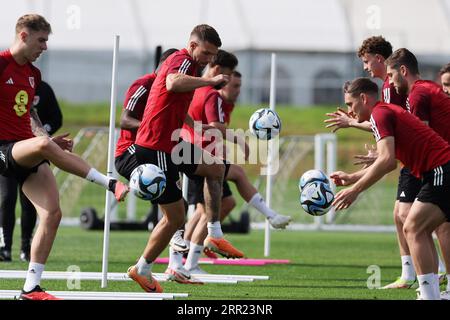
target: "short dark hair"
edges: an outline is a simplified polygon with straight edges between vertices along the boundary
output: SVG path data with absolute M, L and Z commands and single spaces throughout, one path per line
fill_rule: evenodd
M 168 49 L 162 53 L 161 58 L 160 56 L 159 64 L 163 63 L 167 58 L 175 52 L 179 50 L 175 48 L 171 48 L 169 49 Z
M 362 93 L 370 94 L 378 96 L 378 85 L 370 79 L 365 77 L 355 78 L 354 80 L 345 82 L 343 89 L 344 93 L 347 93 L 354 97 L 359 95 Z
M 51 26 L 46 20 L 43 16 L 36 14 L 28 14 L 21 16 L 18 20 L 15 29 L 16 30 L 16 34 L 20 33 L 24 28 L 30 29 L 32 31 L 39 32 L 37 31 L 42 31 L 50 33 L 52 32 L 51 27 Z
M 446 73 L 450 73 L 450 63 L 449 63 L 445 65 L 440 69 L 439 74 L 441 76 Z
M 361 58 L 364 54 L 368 53 L 369 54 L 379 54 L 385 58 L 386 60 L 392 53 L 392 45 L 386 40 L 381 36 L 374 36 L 364 40 L 357 53 L 358 57 Z
M 232 76 L 240 78 L 242 78 L 242 75 L 239 71 L 235 70 L 232 72 Z
M 401 65 L 402 65 L 406 66 L 411 73 L 415 75 L 419 74 L 419 70 L 418 63 L 417 59 L 414 54 L 407 49 L 405 48 L 400 48 L 395 51 L 385 62 L 386 66 L 388 66 L 397 70 L 399 69 Z
M 238 60 L 236 56 L 233 54 L 224 50 L 219 49 L 217 55 L 216 54 L 210 63 L 210 66 L 213 67 L 219 65 L 220 67 L 227 68 L 234 70 L 238 64 Z
M 217 32 L 214 28 L 206 24 L 200 24 L 202 25 L 198 25 L 192 30 L 191 34 L 191 38 L 193 36 L 197 36 L 200 41 L 206 41 L 218 47 L 222 47 L 222 43 L 218 33 Z

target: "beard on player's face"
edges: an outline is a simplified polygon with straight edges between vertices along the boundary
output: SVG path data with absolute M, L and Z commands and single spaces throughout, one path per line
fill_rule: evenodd
M 399 73 L 397 73 L 396 80 L 395 78 L 394 83 L 397 93 L 401 95 L 407 95 L 408 91 L 408 84 L 405 78 Z

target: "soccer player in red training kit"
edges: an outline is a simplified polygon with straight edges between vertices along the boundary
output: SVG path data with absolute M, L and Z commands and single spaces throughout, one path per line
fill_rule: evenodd
M 450 98 L 442 89 L 439 85 L 431 81 L 421 80 L 419 73 L 418 63 L 416 57 L 408 50 L 403 48 L 395 51 L 386 61 L 388 74 L 391 82 L 399 93 L 408 94 L 407 105 L 408 111 L 427 124 L 445 140 L 450 144 L 450 129 L 448 123 L 450 116 Z M 436 231 L 446 265 L 447 270 L 450 270 L 450 223 L 443 223 Z M 450 289 L 450 275 L 447 275 L 447 289 L 443 294 L 447 295 L 448 300 Z
M 386 285 L 381 289 L 405 289 L 410 288 L 416 283 L 416 275 L 407 242 L 403 232 L 403 223 L 421 186 L 421 181 L 410 174 L 408 168 L 402 167 L 400 172 L 396 199 L 393 212 L 395 225 L 397 230 L 397 238 L 400 252 L 402 269 L 401 276 L 395 281 Z M 385 62 L 392 53 L 392 47 L 390 43 L 381 36 L 374 36 L 364 40 L 357 53 L 358 57 L 362 60 L 364 69 L 367 72 L 373 77 L 384 81 L 381 92 L 381 97 L 384 102 L 398 105 L 406 109 L 406 102 L 407 94 L 402 94 L 397 92 L 394 85 L 390 83 Z M 324 121 L 331 124 L 326 127 L 334 127 L 333 132 L 341 128 L 353 127 L 371 132 L 371 126 L 369 121 L 358 123 L 356 119 L 346 114 L 345 112 L 338 110 L 339 111 L 327 115 L 333 118 Z M 367 165 L 373 163 L 376 157 L 376 152 L 369 150 L 369 156 L 356 156 L 358 163 Z M 439 259 L 440 270 L 442 269 L 442 280 L 445 280 L 445 268 Z
M 440 299 L 437 252 L 432 237 L 432 232 L 443 223 L 450 220 L 450 204 L 447 197 L 450 192 L 450 145 L 433 130 L 407 111 L 396 105 L 383 103 L 378 101 L 378 86 L 368 78 L 358 78 L 344 85 L 345 102 L 352 110 L 359 122 L 370 120 L 377 143 L 378 157 L 370 167 L 349 175 L 341 175 L 339 171 L 330 175 L 336 185 L 354 186 L 342 190 L 336 194 L 333 204 L 337 210 L 346 209 L 354 202 L 360 193 L 367 189 L 389 172 L 395 169 L 397 164 L 396 158 L 410 168 L 412 174 L 418 178 L 422 178 L 422 186 L 412 206 L 404 224 L 404 231 L 413 258 L 414 266 L 418 276 L 421 299 Z
M 208 65 L 202 77 L 206 79 L 211 78 L 220 74 L 230 76 L 232 72 L 238 64 L 237 58 L 232 54 L 219 49 L 217 54 L 212 59 Z M 170 248 L 170 255 L 169 264 L 166 273 L 169 274 L 169 278 L 182 283 L 186 283 L 185 280 L 189 280 L 190 272 L 183 267 L 183 253 Z M 189 107 L 189 116 L 194 120 L 195 126 L 199 132 L 197 132 L 199 144 L 196 147 L 203 148 L 201 143 L 203 134 L 202 126 L 202 122 L 193 117 L 192 111 L 200 100 L 203 102 L 211 91 L 217 92 L 218 91 L 211 86 L 207 86 L 196 89 Z M 185 123 L 181 133 L 181 137 L 190 144 L 194 143 L 193 139 L 190 139 L 190 135 L 194 133 L 194 128 L 192 128 Z M 202 181 L 201 188 L 201 194 L 203 197 L 203 183 L 204 177 L 200 176 L 192 176 L 189 180 L 189 184 L 193 179 Z M 222 191 L 222 199 L 224 193 L 228 193 L 224 181 Z M 221 207 L 221 213 L 224 209 L 224 204 L 222 200 Z M 214 149 L 210 154 L 215 155 Z M 203 245 L 204 237 L 201 241 L 202 247 Z M 210 71 L 214 69 L 214 73 Z M 198 93 L 202 91 L 202 95 Z M 213 96 L 211 100 L 215 100 Z M 188 189 L 192 189 L 190 185 Z M 227 205 L 225 202 L 225 208 Z
M 135 155 L 136 150 L 134 145 L 138 129 L 142 120 L 149 93 L 157 74 L 156 73 L 147 74 L 134 81 L 127 91 L 124 102 L 123 109 L 120 121 L 120 128 L 121 126 L 120 136 L 117 142 L 115 153 L 115 166 L 118 173 L 129 181 L 132 171 L 139 165 Z M 188 248 L 183 238 L 184 229 L 181 229 L 176 231 L 170 242 L 170 248 L 171 256 L 180 253 L 186 252 Z M 179 275 L 178 277 L 168 279 L 183 283 L 193 283 L 195 279 L 190 279 L 188 274 L 187 276 Z M 179 50 L 175 49 L 168 49 L 162 55 L 159 64 L 162 64 L 170 55 Z
M 118 173 L 122 176 L 129 180 L 132 172 L 139 164 L 135 158 L 135 149 L 134 144 L 136 139 L 137 131 L 141 123 L 148 98 L 150 90 L 156 78 L 156 72 L 144 75 L 133 82 L 131 86 L 127 90 L 120 121 L 120 135 L 116 145 L 115 154 L 115 166 Z M 170 55 L 179 50 L 175 49 L 168 49 L 161 55 L 160 64 L 164 62 Z
M 19 185 L 14 176 L 5 177 L 7 176 L 0 175 L 0 243 L 4 243 L 4 248 L 0 247 L 0 261 L 12 261 L 11 251 L 13 242 L 13 236 L 16 218 L 16 207 L 18 192 L 20 201 L 21 211 L 20 223 L 21 231 L 21 237 L 20 260 L 24 262 L 29 262 L 32 238 L 37 219 L 36 210 L 33 205 L 23 193 L 21 189 L 18 190 Z M 50 85 L 42 80 L 36 90 L 32 105 L 32 108 L 36 109 L 39 118 L 45 129 L 50 136 L 54 134 L 62 125 L 62 114 L 56 97 Z
M 207 25 L 198 25 L 192 30 L 187 47 L 171 55 L 162 65 L 151 89 L 144 115 L 136 137 L 136 157 L 139 163 L 152 163 L 158 165 L 164 172 L 166 176 L 166 190 L 155 202 L 159 204 L 163 212 L 163 217 L 151 234 L 143 253 L 136 265 L 130 267 L 128 271 L 129 276 L 138 283 L 146 291 L 163 291 L 156 280 L 152 278 L 151 273 L 153 262 L 166 247 L 175 231 L 185 224 L 185 207 L 179 183 L 179 171 L 183 172 L 189 175 L 195 174 L 205 176 L 207 181 L 205 189 L 206 207 L 209 218 L 208 229 L 209 236 L 204 243 L 213 250 L 225 252 L 229 257 L 240 257 L 244 255 L 224 239 L 219 220 L 223 178 L 227 167 L 221 159 L 216 158 L 197 147 L 182 142 L 178 143 L 180 131 L 184 121 L 192 126 L 193 122 L 187 113 L 195 89 L 210 85 L 216 86 L 228 81 L 229 76 L 221 75 L 206 79 L 197 76 L 198 68 L 206 66 L 217 53 L 221 44 L 221 40 L 215 29 Z
M 50 24 L 41 16 L 33 14 L 23 16 L 17 21 L 15 40 L 9 50 L 0 53 L 0 129 L 0 174 L 7 176 L 14 176 L 22 187 L 23 192 L 36 208 L 40 221 L 32 242 L 30 263 L 24 286 L 20 298 L 34 300 L 47 300 L 56 298 L 41 289 L 39 285 L 42 273 L 54 241 L 61 217 L 57 184 L 48 164 L 49 161 L 61 169 L 101 185 L 114 192 L 117 200 L 123 200 L 128 191 L 128 187 L 117 181 L 101 174 L 76 155 L 71 153 L 72 141 L 66 138 L 67 134 L 52 138 L 48 137 L 38 118 L 30 107 L 34 97 L 36 87 L 39 83 L 41 78 L 40 71 L 31 64 L 47 49 L 48 36 L 51 32 Z
M 199 134 L 185 124 L 183 134 L 183 139 L 196 144 L 206 150 L 216 151 L 216 155 L 224 156 L 223 139 L 226 139 L 241 146 L 247 159 L 249 150 L 244 138 L 236 134 L 231 134 L 231 131 L 226 132 L 226 120 L 230 118 L 230 113 L 227 113 L 223 107 L 224 101 L 219 92 L 213 86 L 196 89 L 189 111 L 191 118 L 198 123 L 208 124 L 215 128 L 214 140 L 205 134 Z M 274 228 L 285 228 L 290 221 L 291 217 L 280 215 L 266 206 L 263 198 L 249 181 L 242 167 L 232 164 L 224 181 L 222 200 L 222 205 L 229 209 L 225 213 L 222 209 L 221 220 L 227 215 L 235 202 L 226 180 L 234 182 L 243 199 L 263 214 L 269 221 Z M 196 214 L 202 215 L 200 221 L 195 225 L 195 229 L 192 233 L 190 250 L 184 267 L 193 274 L 206 273 L 198 267 L 199 256 L 203 249 L 203 241 L 207 235 L 206 230 L 207 218 L 204 212 L 203 185 L 204 181 L 203 177 L 195 177 L 189 180 L 189 204 L 196 204 Z M 220 49 L 217 56 L 208 66 L 205 76 L 212 76 L 221 72 L 229 72 L 226 61 L 231 60 L 230 56 L 235 56 Z

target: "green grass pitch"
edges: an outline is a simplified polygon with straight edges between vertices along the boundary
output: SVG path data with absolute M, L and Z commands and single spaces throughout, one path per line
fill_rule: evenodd
M 271 259 L 290 259 L 291 263 L 287 265 L 268 265 L 260 267 L 201 265 L 207 272 L 221 274 L 236 274 L 267 275 L 271 278 L 267 281 L 256 281 L 252 283 L 224 284 L 186 285 L 166 282 L 162 284 L 165 292 L 182 292 L 190 294 L 188 299 L 309 299 L 415 299 L 415 290 L 379 290 L 367 288 L 367 280 L 372 274 L 367 272 L 368 267 L 372 265 L 380 266 L 381 286 L 393 280 L 400 274 L 400 261 L 394 233 L 301 232 L 297 231 L 273 231 L 272 236 Z M 88 232 L 77 228 L 61 227 L 58 234 L 52 253 L 46 267 L 47 271 L 66 271 L 70 265 L 80 266 L 81 271 L 101 271 L 101 264 L 103 233 L 98 231 Z M 109 272 L 126 272 L 127 268 L 138 258 L 148 238 L 148 232 L 111 232 Z M 232 234 L 227 237 L 250 258 L 263 258 L 263 241 L 264 235 L 262 231 L 253 231 L 247 235 Z M 109 281 L 107 289 L 100 289 L 100 281 L 81 281 L 81 290 L 92 291 L 131 291 L 140 292 L 140 288 L 134 282 L 117 282 Z M 26 270 L 27 264 L 18 261 L 18 230 L 16 230 L 12 263 L 0 263 L 0 269 L 15 269 Z M 49 290 L 68 290 L 66 281 L 43 280 L 41 285 Z M 21 289 L 24 280 L 8 280 L 0 279 L 0 289 Z M 154 272 L 164 272 L 166 265 L 155 265 Z M 166 250 L 162 256 L 167 256 Z

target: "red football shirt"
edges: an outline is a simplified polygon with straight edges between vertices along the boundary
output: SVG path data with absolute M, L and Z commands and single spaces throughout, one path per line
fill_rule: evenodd
M 189 107 L 188 113 L 195 122 L 199 122 L 203 124 L 207 124 L 211 122 L 223 122 L 223 112 L 220 111 L 222 100 L 217 90 L 216 90 L 211 86 L 205 86 L 207 87 L 202 87 L 195 90 L 193 98 Z M 194 143 L 194 129 L 184 123 L 183 127 L 182 138 L 189 142 Z M 202 145 L 201 142 L 205 139 L 199 134 L 202 132 L 196 132 L 195 141 L 197 145 Z
M 396 90 L 394 85 L 389 83 L 389 77 L 386 77 L 382 87 L 382 96 L 383 102 L 398 105 L 404 108 L 406 108 L 406 104 L 407 96 L 398 94 Z
M 235 106 L 234 103 L 229 103 L 225 100 L 223 100 L 222 107 L 223 111 L 225 115 L 225 122 L 228 126 L 230 124 L 231 120 L 231 114 L 233 111 Z
M 393 136 L 395 140 L 395 148 L 396 158 L 407 166 L 413 175 L 420 179 L 422 174 L 450 161 L 450 145 L 433 130 L 407 111 L 396 105 L 378 102 L 373 109 L 370 121 L 371 121 L 373 133 L 377 142 L 382 139 L 388 136 Z
M 31 127 L 31 121 L 29 111 L 34 99 L 35 90 L 39 85 L 41 81 L 41 74 L 39 70 L 30 63 L 19 65 L 12 56 L 9 50 L 0 52 L 0 140 L 15 141 L 23 140 L 34 137 Z
M 129 110 L 132 116 L 141 122 L 143 115 L 149 94 L 151 88 L 153 83 L 156 78 L 156 73 L 147 74 L 134 81 L 127 91 L 123 106 L 123 109 Z M 121 155 L 136 141 L 137 130 L 131 130 L 121 129 L 119 138 L 116 145 L 115 158 Z
M 151 89 L 145 110 L 143 119 L 137 133 L 136 144 L 154 150 L 163 151 L 170 154 L 172 149 L 178 142 L 178 135 L 172 137 L 172 133 L 183 126 L 194 91 L 178 93 L 166 91 L 166 78 L 169 74 L 180 73 L 192 76 L 197 76 L 197 65 L 193 60 L 186 49 L 182 49 L 171 55 L 162 65 Z
M 226 123 L 229 121 L 231 111 L 229 107 L 226 111 L 223 107 L 224 101 L 218 91 L 211 86 L 195 89 L 194 96 L 188 111 L 189 114 L 194 121 L 204 124 L 208 124 L 213 122 Z M 203 148 L 205 148 L 214 142 L 214 137 L 206 137 L 200 132 L 195 132 L 194 136 L 194 129 L 185 124 L 183 127 L 182 138 L 190 143 L 194 143 Z
M 423 80 L 416 81 L 411 89 L 407 102 L 408 109 L 412 114 L 416 116 L 421 120 L 427 122 L 429 126 L 448 142 L 450 142 L 450 128 L 449 124 L 450 118 L 450 97 L 446 94 L 439 85 L 431 81 Z

